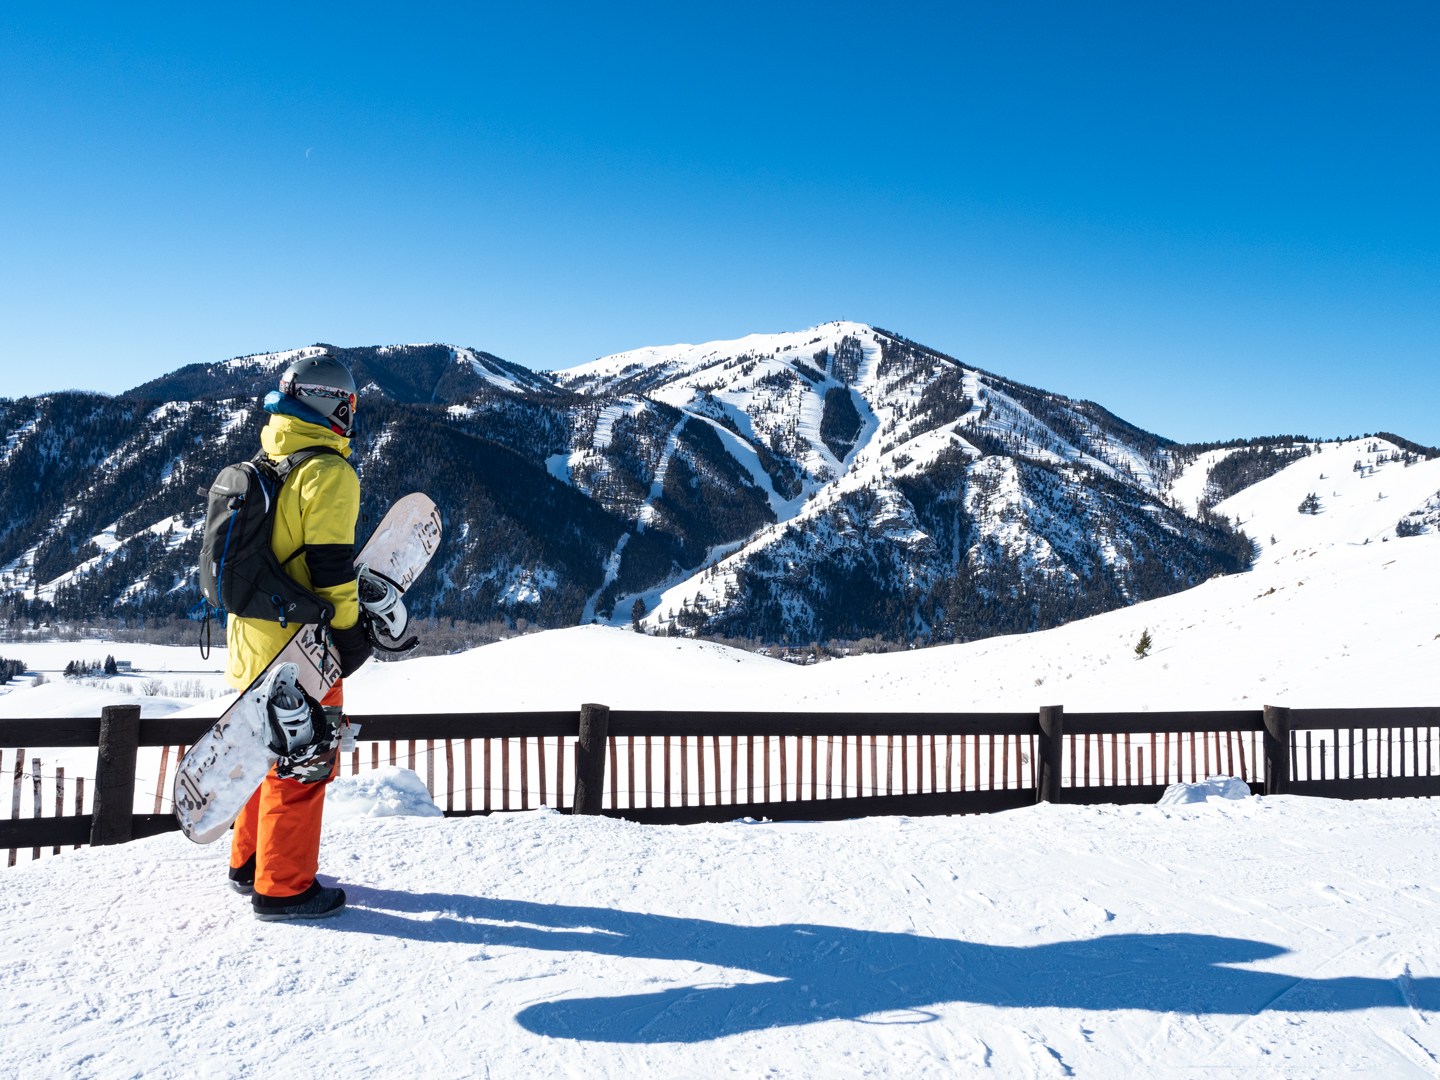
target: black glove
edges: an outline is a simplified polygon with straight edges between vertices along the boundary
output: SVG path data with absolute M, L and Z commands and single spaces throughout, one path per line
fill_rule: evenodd
M 347 678 L 362 666 L 371 656 L 371 645 L 367 638 L 361 623 L 357 622 L 354 626 L 344 629 L 330 627 L 330 637 L 339 657 L 342 678 Z

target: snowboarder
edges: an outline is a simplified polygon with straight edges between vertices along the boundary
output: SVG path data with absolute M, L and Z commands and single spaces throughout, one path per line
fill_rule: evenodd
M 279 492 L 271 546 L 291 577 L 330 603 L 336 611 L 328 631 L 344 680 L 369 658 L 371 647 L 362 628 L 353 557 L 360 498 L 358 478 L 348 459 L 355 430 L 356 386 L 351 372 L 329 352 L 291 362 L 263 404 L 270 417 L 260 436 L 263 452 L 276 460 L 317 445 L 335 451 L 307 458 L 295 467 Z M 254 916 L 265 921 L 326 917 L 342 911 L 346 896 L 341 888 L 320 886 L 316 879 L 325 789 L 339 762 L 332 740 L 308 761 L 281 760 L 270 772 L 234 822 L 229 877 L 235 890 L 251 896 Z M 298 629 L 294 624 L 230 615 L 227 625 L 228 683 L 243 690 L 271 663 Z M 330 718 L 338 719 L 343 702 L 343 681 L 337 681 L 320 703 Z

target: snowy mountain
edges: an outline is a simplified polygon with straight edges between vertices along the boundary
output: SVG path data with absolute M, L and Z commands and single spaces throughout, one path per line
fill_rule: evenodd
M 1092 402 L 1070 400 L 973 367 L 879 328 L 841 321 L 799 332 L 636 350 L 555 373 L 537 373 L 478 350 L 436 344 L 338 350 L 364 387 L 357 459 L 369 518 L 409 489 L 431 491 L 445 514 L 448 544 L 413 599 L 419 612 L 436 616 L 560 626 L 599 621 L 657 631 L 789 643 L 866 639 L 934 643 L 1041 629 L 1187 588 L 1249 566 L 1261 535 L 1215 506 L 1317 448 L 1301 439 L 1250 440 L 1223 447 L 1183 447 L 1123 421 Z M 175 617 L 192 604 L 202 487 L 222 464 L 253 453 L 261 397 L 300 349 L 188 366 L 114 399 L 71 393 L 0 403 L 0 609 L 13 618 Z M 1391 532 L 1433 530 L 1440 508 L 1439 484 L 1394 510 Z M 1425 460 L 1425 452 L 1391 436 L 1365 452 L 1376 462 Z
M 1032 630 L 1174 590 L 1248 565 L 1249 545 L 1206 512 L 1183 513 L 1163 498 L 1164 486 L 1180 463 L 1171 443 L 1120 420 L 1093 403 L 1072 401 L 981 371 L 889 332 L 842 321 L 802 332 L 625 353 L 560 373 L 563 387 L 610 402 L 604 418 L 611 426 L 643 413 L 652 431 L 666 426 L 660 463 L 686 440 L 720 442 L 751 483 L 750 501 L 774 521 L 709 549 L 700 573 L 678 561 L 672 579 L 640 590 L 622 588 L 611 607 L 620 617 L 644 608 L 646 628 L 792 641 L 875 637 L 927 641 L 967 639 L 1002 631 Z M 658 486 L 638 516 L 642 522 L 666 520 L 670 507 Z

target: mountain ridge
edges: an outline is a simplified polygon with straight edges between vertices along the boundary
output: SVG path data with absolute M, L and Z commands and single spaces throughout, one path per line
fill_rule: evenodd
M 1214 509 L 1220 487 L 1176 501 L 1169 488 L 1200 454 L 1118 417 L 1093 401 L 1078 401 L 994 374 L 875 326 L 841 321 L 792 332 L 632 350 L 554 372 L 534 372 L 481 350 L 439 343 L 335 349 L 362 385 L 361 431 L 355 446 L 369 518 L 406 490 L 431 490 L 443 508 L 449 538 L 433 580 L 413 598 L 423 615 L 559 626 L 596 620 L 648 630 L 795 643 L 843 638 L 932 643 L 1037 629 L 1177 590 L 1249 565 L 1252 543 Z M 259 400 L 288 361 L 324 345 L 184 366 L 113 398 L 76 393 L 0 402 L 0 495 L 11 497 L 0 523 L 0 612 L 11 618 L 80 617 L 114 611 L 137 620 L 179 617 L 192 587 L 200 501 L 194 493 L 223 463 L 254 454 Z M 1269 439 L 1225 483 L 1251 483 L 1297 444 Z M 1396 456 L 1425 450 L 1389 443 Z

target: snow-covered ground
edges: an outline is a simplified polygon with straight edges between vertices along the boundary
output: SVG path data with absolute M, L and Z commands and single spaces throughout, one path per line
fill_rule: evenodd
M 351 910 L 316 925 L 258 924 L 224 883 L 225 846 L 194 847 L 176 834 L 1 867 L 0 1074 L 20 1076 L 313 1075 L 376 1076 L 1096 1076 L 1432 1076 L 1440 1074 L 1440 807 L 1423 799 L 1351 804 L 1293 797 L 1249 798 L 1223 782 L 1178 789 L 1159 807 L 1042 807 L 977 817 L 651 827 L 537 811 L 467 819 L 438 818 L 413 774 L 387 770 L 335 783 L 322 856 L 322 876 L 347 887 Z M 452 657 L 369 665 L 348 684 L 352 712 L 566 709 L 597 700 L 618 708 L 1024 710 L 1058 702 L 1071 710 L 1436 704 L 1440 645 L 1440 535 L 1393 539 L 1394 520 L 1439 483 L 1434 463 L 1361 472 L 1333 449 L 1305 460 L 1222 506 L 1263 543 L 1257 568 L 1157 601 L 1026 637 L 799 667 L 713 645 L 590 626 L 530 636 Z M 221 654 L 97 643 L 0 645 L 50 678 L 0 695 L 0 716 L 94 715 L 107 702 L 137 700 L 148 715 L 217 712 Z M 58 677 L 66 661 L 109 654 L 133 663 L 138 673 L 88 686 Z M 1293 509 L 1313 489 L 1325 505 L 1315 517 Z M 1142 661 L 1133 646 L 1147 628 L 1155 649 Z
M 1431 802 L 1343 803 L 1280 796 L 1157 807 L 1038 807 L 999 815 L 784 825 L 747 823 L 661 828 L 540 811 L 464 819 L 338 815 L 325 829 L 322 876 L 348 888 L 350 911 L 316 924 L 258 924 L 224 881 L 224 846 L 195 847 L 175 834 L 0 870 L 0 926 L 9 945 L 1 959 L 0 1071 L 9 1076 L 597 1076 L 1185 1076 L 1434 1076 L 1440 1059 L 1440 810 Z

